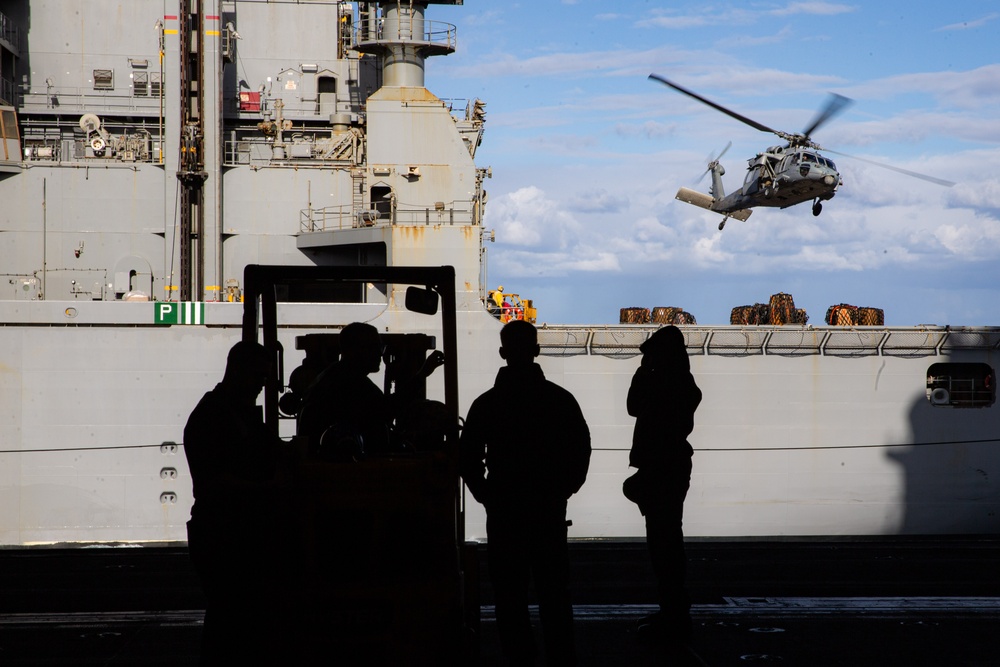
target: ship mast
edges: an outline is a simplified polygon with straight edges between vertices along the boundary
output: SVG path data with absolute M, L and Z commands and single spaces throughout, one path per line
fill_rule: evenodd
M 179 220 L 180 232 L 180 301 L 188 301 L 204 298 L 204 231 L 205 227 L 203 186 L 207 178 L 204 161 L 204 29 L 203 0 L 179 0 L 179 27 L 181 122 L 180 158 L 177 175 L 181 185 Z
M 428 4 L 462 4 L 462 0 L 394 0 L 392 1 L 359 3 L 361 20 L 359 38 L 355 47 L 358 52 L 377 54 L 381 59 L 382 85 L 393 87 L 424 87 L 424 64 L 427 56 L 448 54 L 454 51 L 455 45 L 447 32 L 443 41 L 435 32 L 431 22 L 425 22 L 425 12 Z

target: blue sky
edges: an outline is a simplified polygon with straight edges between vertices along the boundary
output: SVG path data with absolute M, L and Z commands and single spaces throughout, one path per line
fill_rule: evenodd
M 947 3 L 794 1 L 671 2 L 632 0 L 541 0 L 534 2 L 466 0 L 464 6 L 430 6 L 427 18 L 457 24 L 458 53 L 427 62 L 427 87 L 442 98 L 480 98 L 487 103 L 486 133 L 476 163 L 492 167 L 485 226 L 496 231 L 496 242 L 489 245 L 489 282 L 535 300 L 541 323 L 616 323 L 621 307 L 681 306 L 704 324 L 728 323 L 731 307 L 765 301 L 775 292 L 789 292 L 817 325 L 829 306 L 841 302 L 884 308 L 887 324 L 1000 325 L 1000 41 L 1000 6 L 991 0 L 955 0 Z M 673 199 L 678 186 L 694 187 L 710 156 L 733 142 L 723 160 L 727 192 L 740 186 L 748 158 L 779 141 L 646 78 L 653 71 L 770 127 L 791 132 L 804 130 L 831 91 L 851 97 L 855 104 L 813 135 L 822 146 L 957 182 L 948 189 L 833 154 L 845 183 L 817 218 L 807 204 L 787 209 L 757 209 L 747 223 L 733 220 L 719 233 L 718 216 Z

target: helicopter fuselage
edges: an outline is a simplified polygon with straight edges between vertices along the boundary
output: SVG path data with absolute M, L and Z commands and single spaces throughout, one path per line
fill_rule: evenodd
M 773 147 L 749 160 L 743 185 L 740 190 L 725 196 L 721 186 L 722 165 L 713 168 L 713 210 L 723 214 L 752 207 L 770 207 L 785 208 L 807 201 L 826 201 L 834 196 L 842 181 L 833 161 L 812 150 L 797 148 L 778 147 Z
M 822 207 L 820 202 L 832 199 L 842 182 L 834 162 L 811 149 L 776 146 L 750 159 L 743 185 L 739 190 L 726 196 L 722 180 L 726 169 L 716 160 L 708 164 L 712 178 L 712 186 L 708 195 L 681 187 L 675 198 L 730 217 L 746 220 L 755 206 L 785 208 L 808 201 L 814 201 L 813 212 L 817 216 Z
M 821 147 L 810 139 L 811 134 L 850 105 L 851 100 L 841 95 L 831 94 L 827 103 L 809 125 L 800 133 L 790 133 L 776 130 L 703 97 L 656 74 L 650 74 L 650 78 L 760 131 L 771 133 L 788 142 L 783 146 L 774 146 L 748 161 L 749 165 L 743 186 L 738 192 L 725 196 L 721 178 L 725 172 L 719 161 L 725 150 L 716 158 L 709 162 L 708 171 L 712 173 L 713 187 L 709 195 L 681 187 L 675 198 L 721 214 L 725 217 L 719 226 L 720 231 L 729 217 L 745 220 L 750 216 L 752 208 L 760 206 L 784 208 L 812 200 L 812 212 L 815 217 L 821 213 L 823 201 L 831 199 L 842 182 L 834 162 L 818 153 Z M 827 150 L 946 187 L 955 186 L 953 182 L 832 150 Z
M 759 206 L 784 208 L 808 201 L 826 201 L 833 197 L 842 182 L 834 162 L 815 151 L 802 148 L 788 148 L 779 146 L 770 148 L 749 161 L 743 186 L 731 202 L 720 201 L 719 203 L 740 208 Z M 724 212 L 724 206 L 717 209 Z

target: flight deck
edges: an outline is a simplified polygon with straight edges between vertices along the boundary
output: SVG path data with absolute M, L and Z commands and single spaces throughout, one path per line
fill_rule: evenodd
M 1000 537 L 973 538 L 773 542 L 693 541 L 688 543 L 689 587 L 693 600 L 694 635 L 691 653 L 665 642 L 647 641 L 637 635 L 635 621 L 654 610 L 648 558 L 641 542 L 574 542 L 571 546 L 577 644 L 582 665 L 740 665 L 853 666 L 916 665 L 983 666 L 996 664 L 994 640 L 1000 624 Z M 0 551 L 0 665 L 196 665 L 205 604 L 183 545 L 158 547 L 9 549 Z M 468 665 L 501 666 L 485 547 L 474 548 L 480 565 L 478 647 Z M 437 664 L 422 659 L 412 664 Z

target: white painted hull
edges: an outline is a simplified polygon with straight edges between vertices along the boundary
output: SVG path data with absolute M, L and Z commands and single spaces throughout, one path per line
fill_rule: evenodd
M 806 356 L 693 354 L 691 367 L 705 395 L 690 440 L 695 449 L 694 471 L 685 514 L 686 535 L 736 537 L 999 533 L 1000 416 L 995 408 L 953 409 L 931 406 L 925 390 L 927 366 L 945 359 L 992 362 L 993 351 L 955 351 L 947 356 Z M 0 455 L 0 545 L 79 542 L 146 542 L 183 540 L 191 502 L 190 479 L 181 444 L 183 424 L 197 400 L 221 378 L 226 350 L 241 336 L 239 304 L 208 304 L 205 326 L 151 326 L 152 304 L 46 304 L 20 305 L 26 323 L 0 326 L 0 389 L 5 444 Z M 626 475 L 633 420 L 625 412 L 625 396 L 638 360 L 634 348 L 651 330 L 643 327 L 549 327 L 541 331 L 545 354 L 539 359 L 548 377 L 575 393 L 592 430 L 594 452 L 588 481 L 570 503 L 571 536 L 579 538 L 626 538 L 644 535 L 641 515 L 620 493 Z M 491 385 L 500 360 L 497 354 L 499 323 L 477 308 L 459 313 L 459 365 L 462 414 L 477 395 Z M 314 326 L 281 330 L 287 374 L 301 359 L 293 340 L 323 321 L 336 327 L 354 319 L 369 319 L 389 331 L 414 331 L 415 317 L 378 306 L 301 304 L 283 307 L 283 322 Z M 595 331 L 624 341 L 620 349 L 582 348 L 551 344 Z M 483 509 L 471 501 L 467 508 L 467 537 L 485 537 Z M 72 307 L 79 309 L 73 325 L 26 324 Z M 736 327 L 688 327 L 689 342 L 710 332 L 730 334 Z M 515 438 L 520 425 L 514 416 L 498 413 L 498 422 Z M 100 322 L 109 307 L 127 322 Z M 440 380 L 432 379 L 428 392 L 441 394 Z

